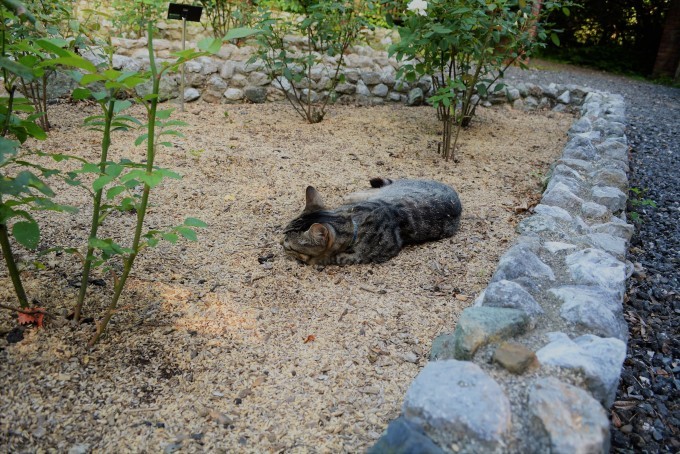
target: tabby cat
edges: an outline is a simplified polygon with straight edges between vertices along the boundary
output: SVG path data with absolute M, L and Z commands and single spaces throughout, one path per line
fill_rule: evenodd
M 458 195 L 454 189 L 439 182 L 424 180 L 391 180 L 383 178 L 375 178 L 370 181 L 372 188 L 349 195 L 347 203 L 331 211 L 325 207 L 318 192 L 310 185 L 306 190 L 306 205 L 304 211 L 285 228 L 282 244 L 286 254 L 305 263 L 323 265 L 335 264 L 339 265 L 375 262 L 383 262 L 397 255 L 405 245 L 437 240 L 453 235 L 459 224 L 462 208 Z

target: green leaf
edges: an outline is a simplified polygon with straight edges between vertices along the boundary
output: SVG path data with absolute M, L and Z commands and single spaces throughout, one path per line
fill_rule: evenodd
M 115 179 L 115 177 L 108 175 L 102 175 L 93 182 L 92 186 L 94 191 L 98 191 L 102 189 L 108 184 Z
M 38 246 L 40 239 L 40 233 L 38 224 L 34 221 L 21 221 L 15 223 L 12 228 L 12 233 L 15 238 L 20 244 L 29 249 L 34 249 Z
M 111 200 L 115 198 L 117 196 L 126 191 L 128 189 L 124 186 L 115 186 L 107 190 L 106 196 L 107 200 Z
M 178 239 L 178 235 L 174 233 L 164 233 L 160 235 L 163 237 L 163 238 L 171 243 L 175 244 L 176 243 Z
M 104 174 L 105 172 L 105 174 L 113 177 L 116 178 L 121 174 L 125 167 L 122 165 L 115 163 L 109 163 L 106 167 Z
M 27 82 L 32 82 L 35 78 L 33 69 L 25 66 L 15 61 L 9 59 L 5 57 L 0 57 L 0 68 L 4 68 L 8 71 L 18 76 L 23 79 Z
M 138 146 L 146 140 L 147 140 L 148 136 L 148 133 L 141 134 L 143 135 L 138 136 L 134 143 L 136 147 L 137 146 Z
M 89 61 L 77 55 L 66 57 L 60 57 L 55 59 L 49 60 L 42 65 L 48 67 L 47 62 L 50 66 L 58 64 L 66 66 L 73 67 L 85 70 L 93 73 L 97 71 L 96 66 Z
M 38 140 L 45 140 L 47 137 L 47 135 L 43 129 L 35 123 L 31 121 L 22 121 L 21 124 L 26 130 L 29 135 L 34 138 Z
M 253 29 L 245 27 L 236 27 L 238 28 L 233 28 L 229 30 L 227 34 L 224 36 L 223 41 L 229 41 L 243 38 L 257 34 L 262 33 L 262 31 L 257 29 Z
M 82 85 L 87 85 L 91 83 L 101 81 L 106 79 L 105 77 L 99 74 L 85 74 L 80 78 L 79 83 Z
M 133 104 L 129 101 L 127 100 L 116 100 L 115 102 L 113 112 L 114 110 L 114 114 L 117 114 L 126 109 L 130 107 Z
M 160 132 L 159 136 L 164 135 L 171 135 L 183 138 L 184 136 L 185 135 L 180 132 L 175 130 L 167 130 Z
M 198 42 L 197 47 L 202 50 L 208 52 L 212 54 L 216 54 L 221 48 L 222 44 L 222 40 L 213 38 L 206 38 Z
M 164 127 L 175 126 L 188 126 L 188 123 L 181 120 L 170 120 L 165 122 L 164 123 Z
M 82 168 L 76 171 L 78 173 L 94 173 L 98 174 L 100 173 L 100 169 L 98 165 L 97 164 L 85 162 L 81 167 Z
M 17 141 L 7 139 L 3 137 L 0 137 L 0 166 L 6 163 L 11 157 L 16 156 L 18 148 L 21 144 Z
M 207 228 L 208 224 L 201 220 L 196 218 L 190 217 L 185 219 L 184 225 L 187 226 L 192 227 Z
M 91 96 L 91 92 L 89 89 L 81 87 L 77 87 L 79 88 L 74 89 L 72 93 L 72 99 L 77 100 L 82 100 L 87 99 Z
M 453 31 L 452 29 L 445 27 L 440 24 L 435 23 L 434 25 L 433 23 L 432 29 L 435 33 L 447 35 L 452 33 Z
M 556 46 L 560 46 L 560 40 L 557 34 L 555 33 L 551 33 L 550 36 L 551 40 Z
M 197 236 L 196 232 L 192 229 L 187 227 L 179 226 L 174 228 L 174 230 L 189 241 L 197 241 Z
M 36 41 L 36 44 L 43 49 L 47 51 L 60 57 L 68 57 L 72 55 L 68 50 L 63 47 L 69 46 L 65 39 L 58 38 L 54 38 L 50 39 L 40 39 Z
M 156 118 L 159 119 L 164 120 L 169 118 L 175 109 L 171 107 L 171 109 L 158 110 L 156 113 Z
M 90 238 L 88 242 L 88 246 L 102 250 L 103 253 L 109 256 L 112 256 L 118 254 L 128 254 L 132 252 L 132 249 L 123 247 L 116 243 L 111 239 Z
M 166 177 L 174 179 L 180 179 L 183 177 L 178 173 L 177 173 L 168 169 L 161 168 L 157 168 L 154 172 L 159 174 L 163 176 L 164 177 Z

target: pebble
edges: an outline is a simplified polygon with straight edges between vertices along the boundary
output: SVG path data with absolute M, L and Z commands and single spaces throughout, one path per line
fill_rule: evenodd
M 522 374 L 531 367 L 538 365 L 537 357 L 533 351 L 520 344 L 508 342 L 503 342 L 494 352 L 492 360 L 499 364 L 507 370 L 515 374 Z

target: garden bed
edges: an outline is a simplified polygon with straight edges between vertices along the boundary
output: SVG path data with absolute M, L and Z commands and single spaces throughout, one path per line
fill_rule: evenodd
M 540 199 L 541 181 L 561 152 L 572 117 L 556 113 L 526 113 L 508 108 L 480 109 L 471 127 L 462 134 L 456 162 L 445 162 L 436 154 L 440 126 L 431 107 L 378 106 L 374 107 L 334 106 L 321 124 L 304 124 L 286 104 L 244 105 L 210 105 L 197 102 L 175 117 L 191 124 L 172 149 L 161 150 L 157 164 L 184 174 L 183 181 L 167 180 L 152 193 L 148 225 L 155 228 L 179 224 L 189 215 L 208 222 L 197 243 L 164 244 L 141 254 L 107 335 L 92 352 L 84 347 L 95 326 L 55 323 L 43 330 L 26 329 L 23 341 L 12 345 L 1 339 L 0 445 L 13 451 L 52 447 L 63 451 L 75 446 L 103 451 L 176 449 L 241 451 L 358 452 L 370 446 L 399 411 L 407 388 L 427 359 L 434 336 L 455 326 L 457 316 L 486 285 L 500 257 L 516 234 L 514 228 L 529 207 Z M 303 208 L 305 187 L 312 183 L 332 207 L 340 203 L 343 195 L 364 187 L 375 176 L 437 179 L 458 189 L 464 207 L 460 231 L 450 239 L 409 248 L 385 264 L 319 268 L 301 265 L 284 257 L 279 242 L 283 226 Z M 48 268 L 24 273 L 26 291 L 51 313 L 67 314 L 76 298 L 80 266 L 75 256 L 49 254 L 41 258 Z M 98 113 L 95 106 L 58 105 L 49 112 L 56 125 L 47 142 L 35 145 L 44 150 L 79 155 L 93 161 L 99 152 L 99 136 L 79 126 L 86 115 Z M 90 216 L 85 191 L 56 185 L 59 201 L 81 207 L 77 215 L 42 215 L 43 247 L 84 245 Z M 112 291 L 108 276 L 100 271 L 92 288 L 85 316 L 100 314 Z M 132 230 L 134 214 L 111 215 L 100 234 L 123 241 Z M 112 159 L 143 156 L 143 149 L 132 145 L 138 131 L 114 136 Z M 3 268 L 0 283 L 1 301 L 12 301 L 11 284 Z M 16 324 L 13 313 L 1 312 L 0 331 L 7 334 Z M 19 250 L 20 259 L 31 262 L 35 254 Z

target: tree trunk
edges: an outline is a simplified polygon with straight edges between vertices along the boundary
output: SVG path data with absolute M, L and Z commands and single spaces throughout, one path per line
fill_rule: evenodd
M 680 0 L 671 0 L 665 19 L 661 40 L 657 53 L 656 59 L 653 70 L 653 76 L 668 76 L 673 77 L 676 81 L 680 80 L 677 69 L 680 67 Z

